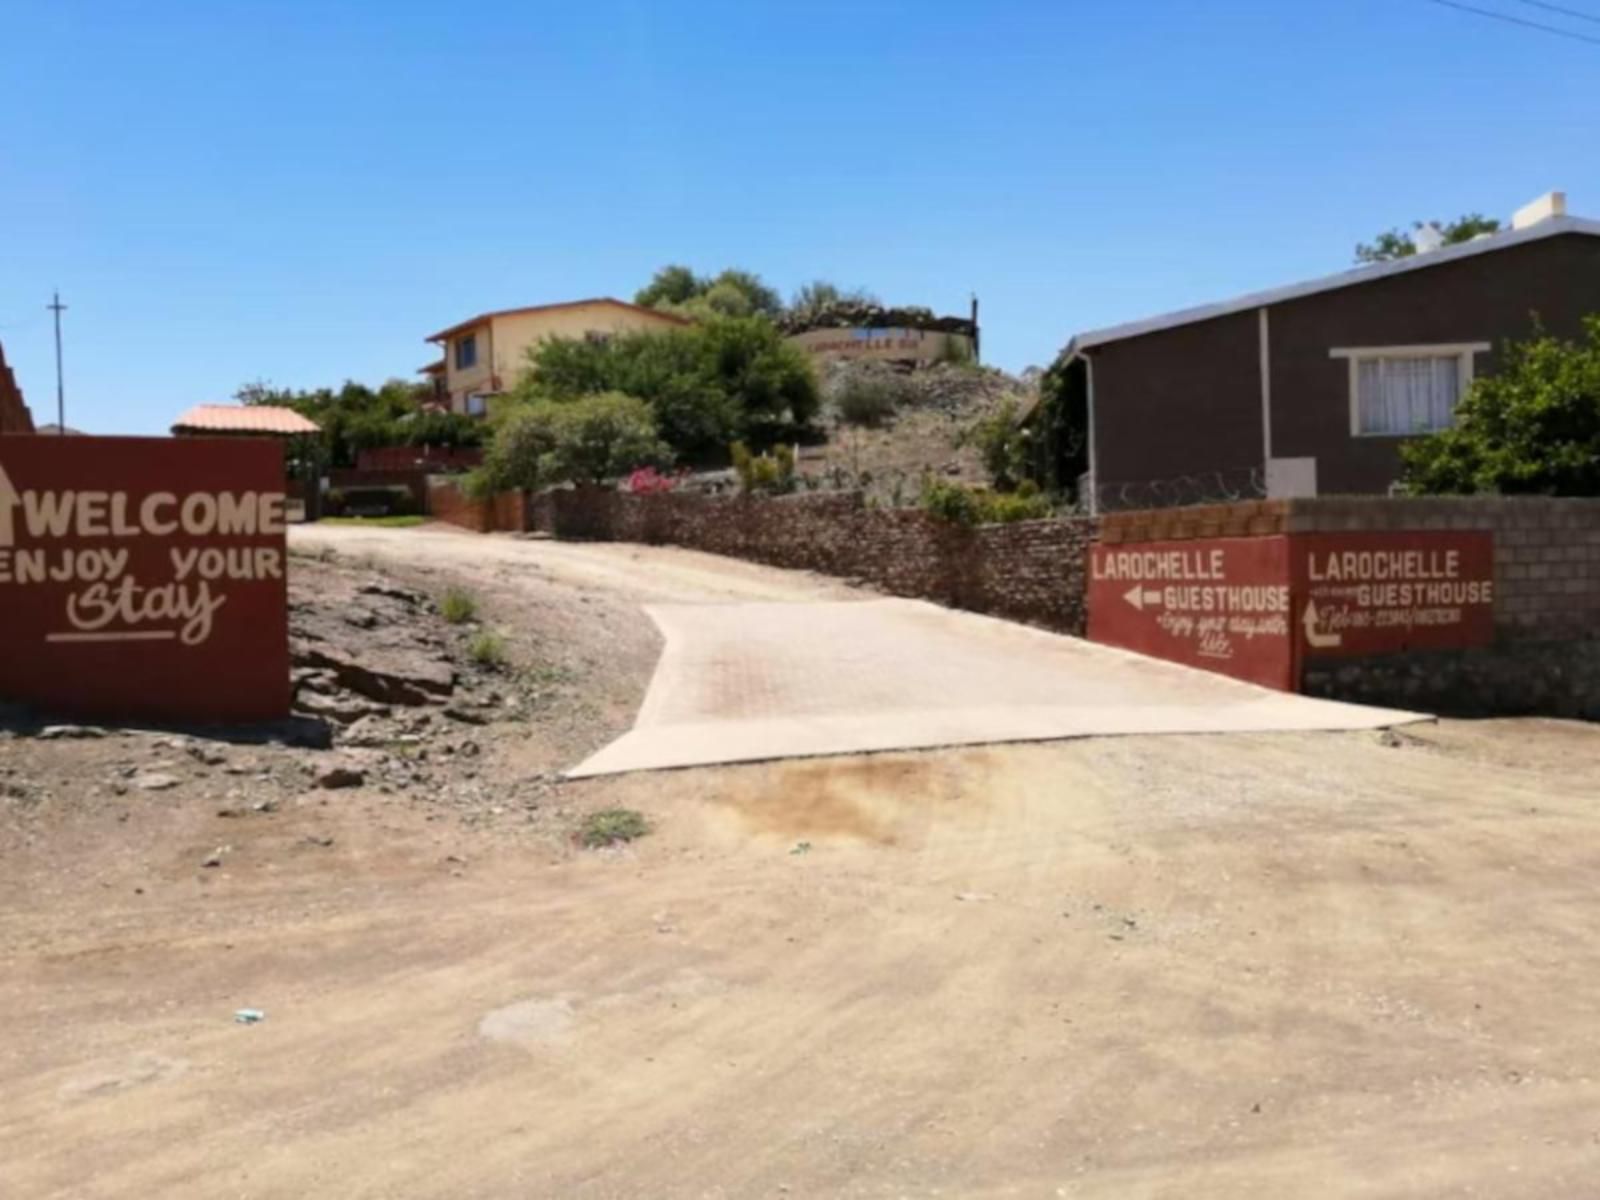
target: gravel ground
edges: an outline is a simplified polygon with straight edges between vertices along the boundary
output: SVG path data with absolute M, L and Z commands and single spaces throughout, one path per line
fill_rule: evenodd
M 850 595 L 829 582 L 672 551 L 530 543 L 419 532 L 398 543 L 356 532 L 296 540 L 304 580 L 325 569 L 357 589 L 391 558 L 390 581 L 432 599 L 451 583 L 470 587 L 512 654 L 506 679 L 459 662 L 458 631 L 423 620 L 468 697 L 517 696 L 523 714 L 479 726 L 442 716 L 445 700 L 395 708 L 386 721 L 428 716 L 455 752 L 429 751 L 427 781 L 321 787 L 316 768 L 364 748 L 221 743 L 168 731 L 0 741 L 0 1196 L 26 1197 L 1465 1196 L 1586 1196 L 1600 1168 L 1600 1051 L 1593 1037 L 1600 956 L 1593 932 L 1600 732 L 1560 721 L 1445 723 L 1397 732 L 1130 738 L 771 764 L 521 787 L 628 725 L 658 648 L 640 602 Z M 584 814 L 618 805 L 642 811 L 655 831 L 628 846 L 583 851 L 570 835 Z M 485 808 L 452 797 L 464 781 L 500 790 Z

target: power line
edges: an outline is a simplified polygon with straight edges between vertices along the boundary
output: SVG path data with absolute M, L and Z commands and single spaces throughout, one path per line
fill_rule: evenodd
M 1518 0 L 1518 2 L 1537 8 L 1581 20 L 1600 23 L 1600 16 L 1590 13 L 1541 0 Z
M 1578 41 L 1600 46 L 1600 38 L 1525 19 L 1505 13 L 1482 8 L 1452 0 L 1426 0 L 1430 3 L 1472 14 Z

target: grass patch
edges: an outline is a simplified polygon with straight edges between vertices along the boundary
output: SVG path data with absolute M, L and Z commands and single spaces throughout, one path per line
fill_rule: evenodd
M 474 635 L 467 646 L 468 654 L 472 662 L 481 667 L 497 669 L 505 666 L 508 660 L 505 639 L 492 631 L 484 630 Z
M 600 848 L 616 844 L 630 842 L 651 832 L 649 822 L 642 814 L 634 810 L 623 808 L 612 808 L 590 813 L 584 818 L 579 831 L 579 839 L 582 845 L 589 848 Z
M 441 614 L 448 623 L 457 625 L 469 622 L 477 616 L 478 606 L 475 597 L 470 593 L 458 588 L 450 588 L 444 594 L 439 605 Z
M 362 526 L 392 528 L 409 528 L 419 526 L 426 523 L 427 518 L 419 515 L 391 515 L 372 517 L 324 517 L 317 524 L 343 526 Z

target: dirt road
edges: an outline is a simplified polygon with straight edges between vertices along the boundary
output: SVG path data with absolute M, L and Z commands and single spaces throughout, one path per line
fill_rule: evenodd
M 623 851 L 588 852 L 438 820 L 394 797 L 341 793 L 291 805 L 222 872 L 197 870 L 195 851 L 215 837 L 208 798 L 73 808 L 26 841 L 0 842 L 8 869 L 0 897 L 0 1194 L 8 1197 L 925 1197 L 1568 1197 L 1600 1191 L 1600 955 L 1592 900 L 1600 877 L 1600 732 L 1557 722 L 1501 722 L 1372 733 L 1126 738 L 634 775 L 562 785 L 562 805 L 637 807 L 657 830 Z M 618 648 L 598 687 L 616 704 L 641 693 L 652 642 L 640 598 L 840 593 L 814 580 L 672 552 L 553 546 L 565 558 L 523 592 L 511 573 L 499 582 L 575 668 Z M 486 538 L 473 561 L 429 566 L 490 584 L 499 542 Z M 247 1004 L 267 1010 L 263 1024 L 235 1025 L 232 1012 Z M 27 755 L 83 755 L 85 748 L 50 741 Z

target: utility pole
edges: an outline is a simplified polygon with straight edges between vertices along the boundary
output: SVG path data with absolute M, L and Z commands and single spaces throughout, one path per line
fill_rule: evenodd
M 58 290 L 53 295 L 53 303 L 45 307 L 53 312 L 54 317 L 58 410 L 58 436 L 65 436 L 66 430 L 64 415 L 64 390 L 62 360 L 61 314 L 67 307 L 60 302 Z

